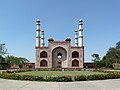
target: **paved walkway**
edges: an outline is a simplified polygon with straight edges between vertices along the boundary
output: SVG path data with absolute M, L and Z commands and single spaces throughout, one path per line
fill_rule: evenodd
M 0 90 L 120 90 L 120 79 L 106 80 L 91 81 L 87 81 L 73 82 L 43 82 L 27 81 L 22 81 L 12 80 L 0 79 Z

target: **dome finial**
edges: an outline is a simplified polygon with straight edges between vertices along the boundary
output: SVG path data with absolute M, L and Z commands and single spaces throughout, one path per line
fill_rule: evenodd
M 37 20 L 38 21 L 40 21 L 39 17 Z
M 82 22 L 82 19 L 80 17 L 79 22 Z

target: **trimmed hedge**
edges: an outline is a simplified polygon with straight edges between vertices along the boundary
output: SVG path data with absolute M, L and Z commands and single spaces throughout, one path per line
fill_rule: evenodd
M 13 74 L 3 73 L 4 74 L 0 74 L 0 78 L 8 79 L 21 80 L 21 76 L 17 74 Z
M 58 75 L 58 80 L 56 81 L 61 82 L 67 82 L 72 81 L 72 76 L 63 76 L 59 77 Z
M 10 73 L 1 73 L 0 76 L 0 78 L 8 79 L 19 80 L 23 80 L 36 81 L 49 81 L 62 82 L 67 82 L 72 81 L 72 77 L 70 76 L 60 76 L 62 77 L 57 76 L 53 76 L 44 78 L 40 76 L 24 75 L 22 75 Z
M 93 74 L 95 75 L 91 75 L 87 76 L 87 80 L 102 80 L 106 79 L 107 75 L 106 77 L 106 74 Z
M 101 74 L 87 75 L 78 75 L 73 77 L 71 76 L 65 75 L 67 76 L 52 76 L 44 78 L 40 76 L 25 75 L 14 74 L 16 73 L 12 72 L 14 73 L 9 72 L 11 73 L 2 73 L 0 74 L 0 78 L 9 79 L 18 80 L 22 80 L 37 81 L 46 81 L 61 82 L 65 82 L 76 81 L 80 81 L 95 80 L 100 80 L 111 79 L 115 79 L 120 78 L 120 72 L 110 72 L 105 74 Z
M 111 72 L 113 73 L 109 73 L 104 77 L 107 79 L 115 79 L 120 78 L 120 72 Z
M 43 77 L 38 76 L 26 75 L 22 75 L 9 73 L 2 73 L 1 75 L 0 73 L 0 78 L 8 79 L 19 80 L 23 80 L 36 81 L 43 81 Z
M 87 80 L 87 76 L 85 75 L 78 75 L 80 76 L 75 76 L 74 79 L 76 81 L 86 81 Z

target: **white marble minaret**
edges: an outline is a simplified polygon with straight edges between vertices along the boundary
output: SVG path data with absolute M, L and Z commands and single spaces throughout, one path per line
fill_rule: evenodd
M 36 24 L 36 47 L 40 47 L 40 21 L 41 20 L 37 19 Z
M 79 31 L 75 30 L 75 45 L 73 46 L 78 46 L 78 32 Z
M 79 46 L 82 47 L 83 47 L 83 22 L 81 18 L 79 21 L 79 29 L 78 27 L 79 35 Z
M 44 47 L 45 43 L 44 42 L 44 30 L 40 31 L 42 32 L 41 39 L 41 47 Z

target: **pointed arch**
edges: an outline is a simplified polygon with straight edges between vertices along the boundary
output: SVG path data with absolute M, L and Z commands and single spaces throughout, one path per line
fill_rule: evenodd
M 79 67 L 79 61 L 76 59 L 72 61 L 72 67 Z
M 47 58 L 47 52 L 46 51 L 42 51 L 40 54 L 40 58 Z
M 47 67 L 47 61 L 43 59 L 42 61 L 41 59 L 40 66 L 41 67 Z
M 61 47 L 55 47 L 52 51 L 52 66 L 53 68 L 62 67 L 62 62 L 66 60 L 67 58 L 67 50 L 65 48 Z
M 75 51 L 73 52 L 72 53 L 72 58 L 79 58 L 79 52 Z

